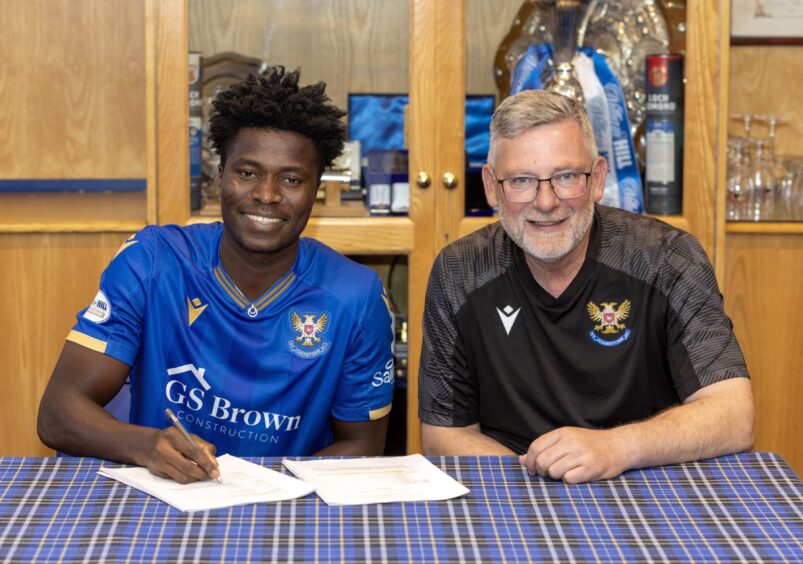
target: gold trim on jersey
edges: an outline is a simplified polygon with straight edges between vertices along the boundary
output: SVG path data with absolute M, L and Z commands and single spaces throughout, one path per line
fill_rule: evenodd
M 242 308 L 248 308 L 252 306 L 261 311 L 277 299 L 296 280 L 297 276 L 291 271 L 275 285 L 275 287 L 259 300 L 251 304 L 241 293 L 234 283 L 227 278 L 221 266 L 217 266 L 214 270 L 215 277 L 219 283 L 230 297 Z
M 113 260 L 120 254 L 129 247 L 139 242 L 140 241 L 134 240 L 136 233 L 130 237 L 120 246 L 112 259 Z
M 75 330 L 71 330 L 65 340 L 70 341 L 89 349 L 104 354 L 106 351 L 107 343 L 101 340 L 79 332 Z
M 389 404 L 381 408 L 369 411 L 369 416 L 370 420 L 377 420 L 385 416 L 390 412 L 392 407 L 392 403 Z
M 260 311 L 269 305 L 279 297 L 292 283 L 296 278 L 295 274 L 291 271 L 286 276 L 284 280 L 280 281 L 276 287 L 267 294 L 260 300 L 254 304 L 259 311 Z
M 214 268 L 214 275 L 219 283 L 230 297 L 239 305 L 244 308 L 250 305 L 231 282 L 227 279 L 220 266 Z

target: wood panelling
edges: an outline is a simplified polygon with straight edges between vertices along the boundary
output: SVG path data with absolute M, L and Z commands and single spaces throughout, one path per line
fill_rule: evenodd
M 143 1 L 134 0 L 0 0 L 2 70 L 0 82 L 0 178 L 145 178 L 145 138 Z
M 303 80 L 324 80 L 333 99 L 339 105 L 346 107 L 348 92 L 403 93 L 408 92 L 408 4 L 400 1 L 344 0 L 314 0 L 267 2 L 254 0 L 243 0 L 233 3 L 223 3 L 216 0 L 190 0 L 190 49 L 204 52 L 207 56 L 224 51 L 234 51 L 293 68 L 301 66 Z M 523 0 L 467 0 L 466 5 L 466 91 L 470 94 L 496 94 L 493 72 L 493 60 L 498 46 L 506 34 Z M 461 24 L 453 15 L 443 26 L 443 31 Z
M 487 0 L 466 0 L 466 93 L 476 95 L 489 94 L 498 95 L 493 73 L 494 59 L 499 45 L 507 34 L 523 1 L 521 0 L 498 0 L 491 2 Z
M 144 78 L 145 72 L 144 4 L 142 0 L 34 0 L 28 1 L 0 0 L 0 19 L 3 23 L 0 45 L 3 61 L 0 86 L 0 179 L 47 179 L 146 178 Z M 90 223 L 95 231 L 103 224 L 109 229 L 145 224 L 145 193 L 74 193 L 0 194 L 0 231 L 47 230 L 74 230 Z
M 733 113 L 768 114 L 786 116 L 791 122 L 778 128 L 777 147 L 779 154 L 803 155 L 803 105 L 801 101 L 801 83 L 803 79 L 803 46 L 733 46 L 730 50 L 730 78 L 729 111 Z M 743 129 L 740 121 L 731 119 L 728 130 L 733 134 L 742 135 Z M 767 128 L 761 124 L 754 124 L 752 136 L 763 136 L 767 135 Z
M 711 259 L 715 261 L 714 252 L 716 226 L 715 217 L 717 155 L 725 150 L 717 146 L 718 108 L 722 86 L 718 79 L 720 60 L 723 54 L 718 48 L 721 23 L 717 15 L 722 3 L 715 0 L 687 2 L 687 31 L 686 48 L 687 56 L 684 61 L 687 82 L 685 91 L 684 160 L 683 189 L 684 193 L 684 216 L 688 222 L 690 231 L 698 238 Z
M 266 2 L 262 0 L 239 0 L 235 2 L 221 2 L 217 0 L 192 0 L 189 4 L 189 49 L 203 52 L 206 57 L 225 51 L 233 51 L 292 69 L 301 67 L 303 84 L 322 80 L 327 83 L 327 92 L 337 105 L 346 109 L 348 93 L 407 93 L 408 75 L 408 5 L 406 1 L 342 0 L 285 0 Z
M 183 224 L 189 218 L 189 107 L 188 96 L 189 74 L 187 26 L 187 0 L 146 0 L 154 3 L 147 11 L 154 14 L 156 21 L 149 21 L 147 30 L 143 27 L 143 33 L 153 40 L 155 59 L 147 62 L 149 80 L 154 81 L 156 108 L 149 107 L 149 111 L 148 136 L 155 135 L 156 151 L 155 156 L 156 164 L 148 170 L 149 183 L 155 183 L 150 190 L 156 192 L 156 210 L 152 209 L 153 202 L 149 201 L 149 214 L 155 211 L 158 224 Z M 151 82 L 147 90 L 151 95 Z M 156 119 L 155 124 L 149 120 Z
M 756 439 L 755 450 L 769 450 L 781 454 L 799 474 L 803 475 L 803 419 L 801 412 L 803 404 L 803 305 L 803 234 L 728 234 L 726 245 L 726 274 L 724 288 L 726 310 L 732 319 L 751 374 L 757 414 Z
M 83 192 L 39 194 L 33 193 L 16 193 L 0 194 L 0 232 L 71 231 L 81 230 L 94 231 L 119 231 L 120 226 L 129 231 L 145 226 L 145 194 L 140 192 L 97 193 Z
M 410 453 L 421 451 L 418 418 L 418 383 L 417 376 L 422 344 L 422 322 L 426 284 L 432 264 L 438 251 L 457 235 L 464 206 L 462 198 L 464 178 L 464 132 L 463 121 L 465 90 L 465 36 L 465 8 L 463 0 L 411 0 L 410 27 L 410 99 L 409 118 L 410 169 L 414 175 L 423 170 L 432 178 L 432 187 L 421 189 L 411 182 L 411 202 L 410 217 L 415 223 L 414 251 L 409 258 L 409 368 L 407 417 L 408 425 L 407 448 Z M 442 183 L 443 174 L 450 171 L 458 177 L 459 189 L 447 190 Z
M 41 179 L 112 178 L 146 178 L 146 169 L 144 0 L 0 0 L 2 70 L 0 79 L 0 177 Z M 146 222 L 145 193 L 57 193 L 53 194 L 2 194 L 0 200 L 0 237 L 0 335 L 0 356 L 5 362 L 0 403 L 0 454 L 5 455 L 42 455 L 50 453 L 36 437 L 35 422 L 39 399 L 78 310 L 88 305 L 97 290 L 99 274 L 122 241 Z M 57 233 L 89 230 L 94 233 Z
M 728 223 L 725 250 L 726 273 L 723 285 L 727 309 L 732 318 L 751 373 L 757 411 L 756 449 L 779 452 L 799 474 L 803 474 L 803 417 L 801 413 L 803 394 L 803 244 L 803 224 L 775 223 L 750 224 Z M 777 149 L 779 154 L 803 155 L 803 107 L 800 102 L 800 85 L 803 80 L 803 46 L 731 46 L 730 51 L 728 113 L 772 114 L 788 117 L 789 123 L 778 128 Z M 743 135 L 741 121 L 729 119 L 728 130 L 731 134 Z M 765 124 L 754 123 L 751 135 L 756 137 L 768 135 Z
M 0 456 L 43 456 L 51 453 L 37 438 L 35 424 L 39 401 L 64 342 L 64 338 L 75 321 L 75 314 L 90 303 L 97 291 L 100 273 L 128 234 L 0 234 L 0 263 L 4 266 L 0 279 L 0 330 L 0 358 L 4 359 L 4 368 L 0 377 L 3 393 L 0 397 Z

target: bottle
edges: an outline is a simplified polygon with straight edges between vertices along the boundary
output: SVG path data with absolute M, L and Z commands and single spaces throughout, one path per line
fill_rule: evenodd
M 682 214 L 683 146 L 684 116 L 683 57 L 679 54 L 660 54 L 646 56 L 647 73 L 646 88 L 647 97 L 645 122 L 646 127 L 645 212 L 658 215 Z

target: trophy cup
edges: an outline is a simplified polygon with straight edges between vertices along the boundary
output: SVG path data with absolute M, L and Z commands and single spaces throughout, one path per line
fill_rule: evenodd
M 574 74 L 574 67 L 572 63 L 577 47 L 577 30 L 580 11 L 580 0 L 557 0 L 552 7 L 554 27 L 553 37 L 554 43 L 554 73 L 546 83 L 544 89 L 556 92 L 577 101 L 582 104 L 584 100 L 582 89 Z

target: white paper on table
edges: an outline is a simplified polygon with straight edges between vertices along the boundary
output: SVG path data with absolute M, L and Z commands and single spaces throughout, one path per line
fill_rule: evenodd
M 299 478 L 312 485 L 323 501 L 330 505 L 349 505 L 412 501 L 447 500 L 466 494 L 470 491 L 419 454 L 409 456 L 369 458 L 307 460 L 301 461 L 283 459 L 283 465 Z
M 305 496 L 313 491 L 313 487 L 292 477 L 227 454 L 217 458 L 223 483 L 213 480 L 183 484 L 151 474 L 146 468 L 138 467 L 117 468 L 101 467 L 98 474 L 118 481 L 149 494 L 165 502 L 182 511 L 197 511 L 221 508 L 260 502 L 271 502 L 294 499 Z

